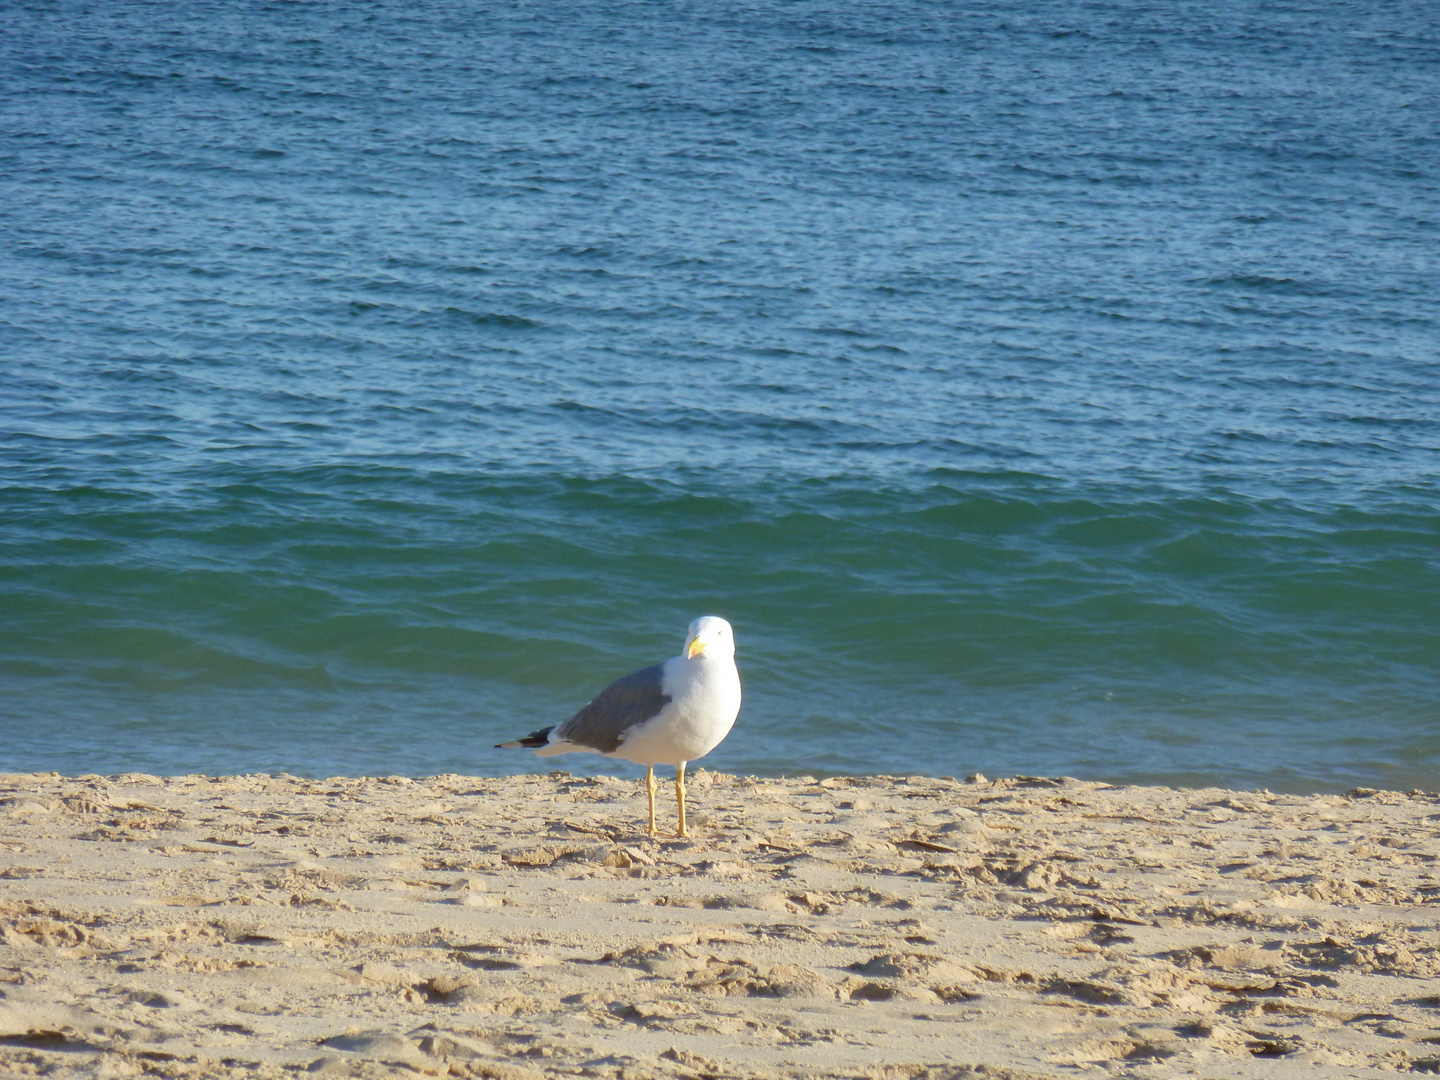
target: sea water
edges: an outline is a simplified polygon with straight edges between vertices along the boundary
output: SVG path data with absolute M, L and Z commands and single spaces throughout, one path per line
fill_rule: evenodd
M 735 624 L 746 697 L 735 732 L 703 764 L 746 773 L 1040 774 L 1302 790 L 1440 785 L 1440 40 L 1432 3 L 1138 3 L 749 0 L 433 0 L 362 4 L 11 0 L 0 22 L 0 769 L 81 772 L 503 773 L 545 767 L 626 773 L 625 764 L 575 757 L 544 763 L 491 744 L 567 717 L 610 679 L 678 652 L 689 619 L 714 612 Z

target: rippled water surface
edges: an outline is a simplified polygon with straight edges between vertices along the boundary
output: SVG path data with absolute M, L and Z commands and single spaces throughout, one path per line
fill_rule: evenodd
M 688 619 L 712 611 L 735 622 L 747 697 L 736 732 L 705 764 L 750 772 L 1036 773 L 1314 790 L 1354 785 L 1440 787 L 1440 258 L 1440 38 L 1431 5 L 868 2 L 219 4 L 16 2 L 0 14 L 0 769 L 106 772 L 495 773 L 550 766 L 490 744 L 570 714 L 608 679 L 677 651 Z M 575 771 L 629 769 L 596 759 L 565 758 Z

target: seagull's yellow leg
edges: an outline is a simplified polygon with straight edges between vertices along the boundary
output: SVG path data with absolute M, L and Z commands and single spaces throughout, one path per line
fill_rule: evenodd
M 685 793 L 684 780 L 685 762 L 680 762 L 677 767 L 677 771 L 675 784 L 678 808 L 678 837 L 688 837 L 689 835 L 686 823 L 685 806 Z
M 655 778 L 653 766 L 648 766 L 646 780 L 649 808 L 649 833 L 652 837 L 656 835 L 655 810 L 655 798 L 658 785 Z

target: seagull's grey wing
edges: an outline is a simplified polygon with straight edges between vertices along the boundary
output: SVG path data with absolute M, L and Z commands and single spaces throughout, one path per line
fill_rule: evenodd
M 565 741 L 603 753 L 611 753 L 619 746 L 627 730 L 656 716 L 672 699 L 663 692 L 663 663 L 628 674 L 612 683 L 570 719 L 561 724 L 553 733 L 552 741 Z

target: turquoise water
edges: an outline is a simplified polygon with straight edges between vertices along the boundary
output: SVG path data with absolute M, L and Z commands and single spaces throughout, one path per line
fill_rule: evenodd
M 1297 789 L 1440 786 L 1440 300 L 1440 40 L 1428 5 L 1069 4 L 537 3 L 507 5 L 6 4 L 0 16 L 0 770 L 493 774 L 553 766 L 490 745 L 568 715 L 609 679 L 678 651 L 687 621 L 713 611 L 735 623 L 746 699 L 735 733 L 705 764 L 745 772 L 1025 773 Z M 613 773 L 629 767 L 573 756 L 560 766 Z

